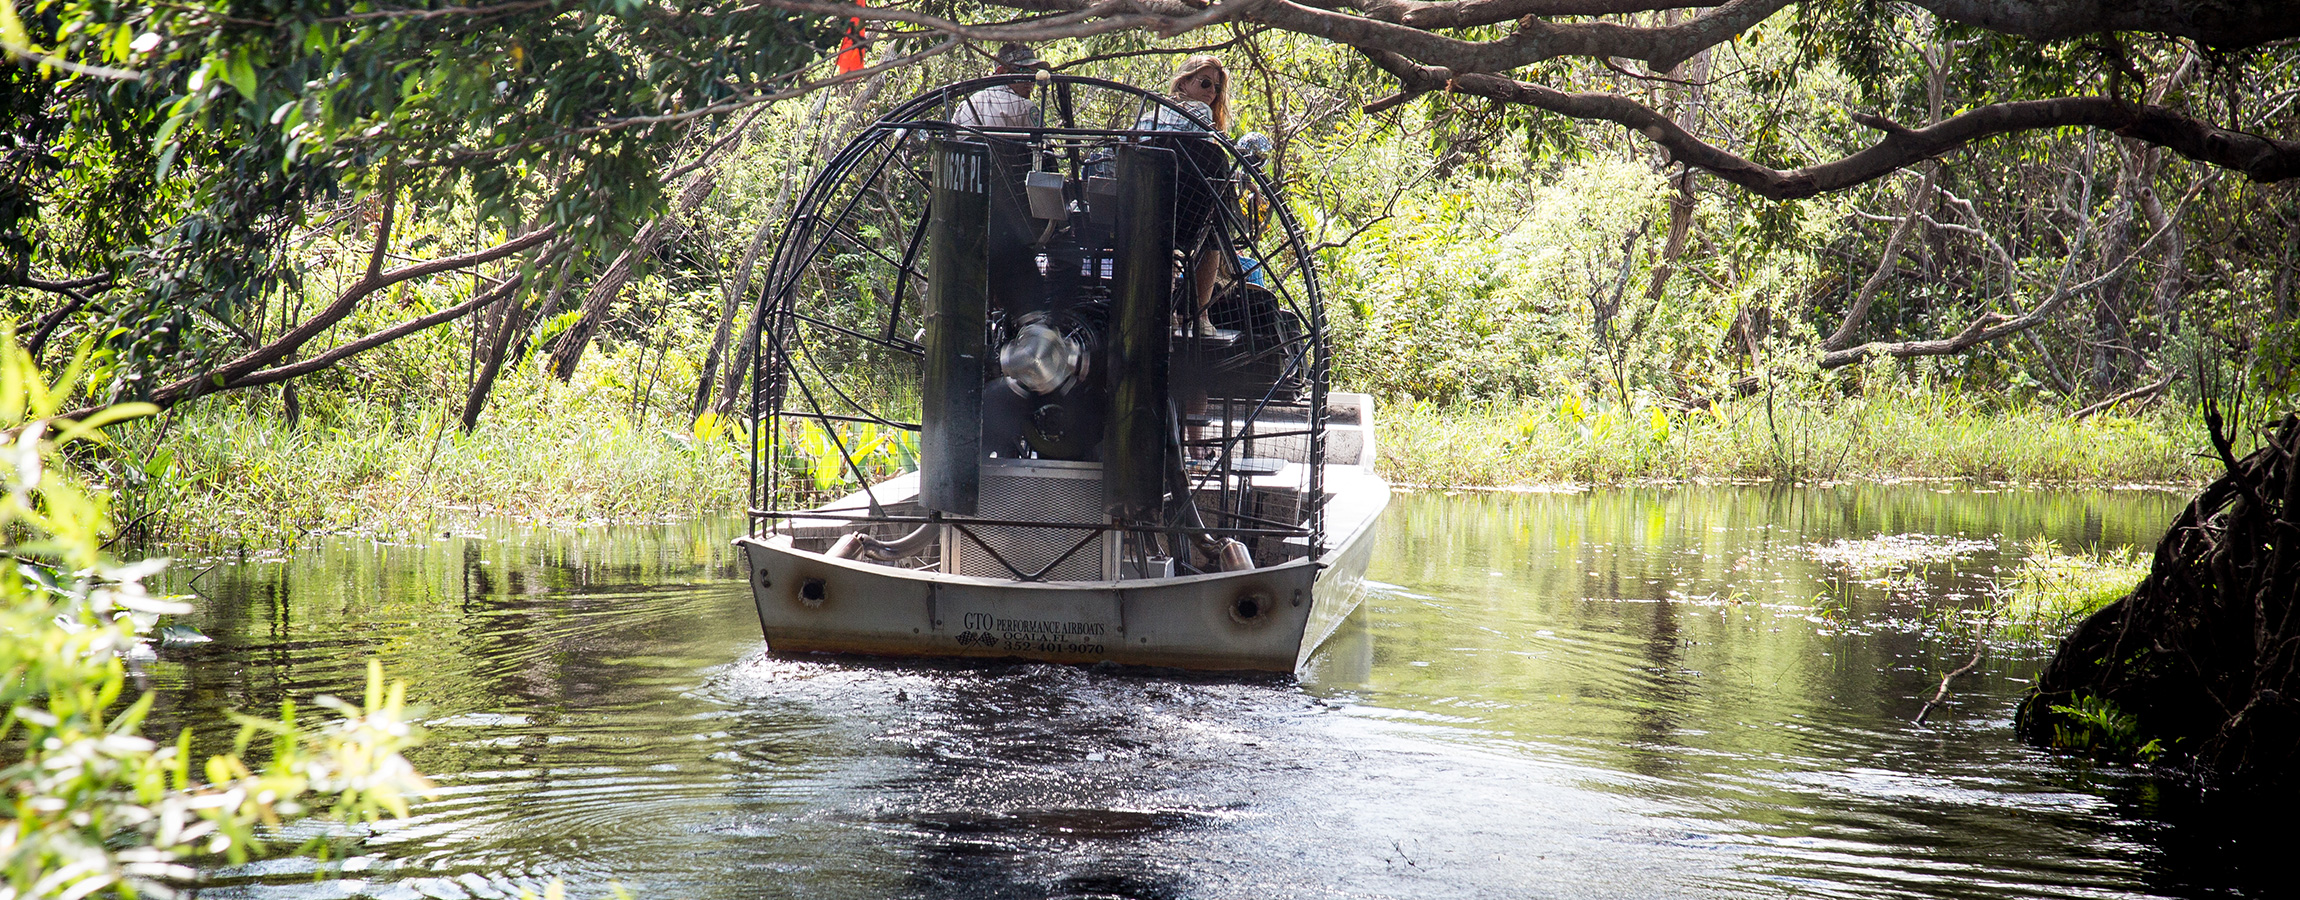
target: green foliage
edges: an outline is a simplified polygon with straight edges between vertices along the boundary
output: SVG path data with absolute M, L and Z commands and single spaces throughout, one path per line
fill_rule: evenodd
M 4 142 L 26 156 L 28 168 L 0 172 L 0 272 L 58 271 L 107 277 L 105 349 L 119 360 L 113 392 L 133 396 L 170 364 L 220 354 L 260 328 L 268 305 L 292 300 L 302 278 L 295 247 L 316 232 L 361 232 L 391 198 L 464 197 L 476 222 L 503 233 L 556 224 L 582 245 L 607 245 L 663 204 L 663 176 L 698 125 L 704 131 L 758 93 L 771 92 L 837 33 L 822 20 L 755 6 L 724 10 L 694 2 L 584 0 L 381 12 L 335 0 L 173 3 L 49 0 L 28 20 L 28 38 L 53 64 L 0 67 L 0 107 L 11 111 Z
M 1819 379 L 1784 383 L 1766 395 L 1731 398 L 1691 411 L 1653 397 L 1633 394 L 1630 403 L 1590 394 L 1452 404 L 1397 400 L 1381 407 L 1382 473 L 1400 483 L 1460 487 L 1623 482 L 1656 479 L 1819 481 L 1940 477 L 2033 484 L 2190 483 L 2209 475 L 2212 465 L 2185 449 L 2203 440 L 2199 424 L 2182 416 L 2096 417 L 2073 421 L 2058 409 L 2042 406 L 1997 406 L 1944 386 L 1846 396 L 1840 386 Z
M 2141 740 L 2139 719 L 2107 698 L 2088 694 L 2078 694 L 2066 705 L 2051 705 L 2049 710 L 2062 718 L 2052 724 L 2051 745 L 2114 761 L 2152 762 L 2162 755 L 2165 749 L 2160 739 Z
M 1667 349 L 1685 341 L 1714 340 L 1715 317 L 1680 307 L 1664 311 L 1635 303 L 1624 308 L 1604 341 L 1590 332 L 1590 304 L 1610 301 L 1621 266 L 1623 237 L 1657 220 L 1661 182 L 1642 166 L 1604 161 L 1565 168 L 1548 184 L 1533 187 L 1466 175 L 1397 202 L 1394 216 L 1373 224 L 1345 251 L 1328 258 L 1336 362 L 1354 388 L 1444 402 L 1515 395 L 1574 384 L 1617 357 L 1635 358 L 1637 380 L 1671 364 Z
M 1796 44 L 1796 54 L 1787 60 L 1787 67 L 1767 74 L 1772 78 L 1761 89 L 1785 90 L 1798 84 L 1797 72 L 1824 60 L 1833 64 L 1859 87 L 1868 106 L 1874 108 L 1897 80 L 1903 61 L 1895 59 L 1898 34 L 1909 22 L 1904 10 L 1889 0 L 1857 0 L 1848 3 L 1799 4 L 1786 30 Z
M 283 821 L 312 814 L 361 821 L 406 813 L 408 798 L 429 788 L 399 754 L 420 737 L 407 718 L 401 685 L 386 686 L 373 663 L 364 704 L 320 698 L 339 717 L 317 724 L 301 724 L 291 702 L 276 721 L 243 716 L 233 753 L 209 758 L 195 769 L 189 731 L 163 746 L 139 733 L 153 695 L 127 699 L 127 663 L 141 652 L 160 616 L 188 610 L 178 602 L 149 594 L 141 583 L 166 565 L 163 559 L 121 564 L 101 552 L 107 522 L 103 500 L 49 460 L 72 444 L 102 441 L 101 420 L 135 410 L 116 410 L 79 422 L 53 418 L 72 385 L 47 382 L 9 334 L 0 336 L 0 582 L 0 762 L 11 795 L 0 830 L 8 896 L 77 898 L 101 892 L 168 895 L 193 873 L 184 863 L 205 856 L 241 861 L 266 850 Z M 269 738 L 266 761 L 254 767 L 241 758 L 259 736 Z M 302 850 L 324 854 L 328 845 L 312 842 Z

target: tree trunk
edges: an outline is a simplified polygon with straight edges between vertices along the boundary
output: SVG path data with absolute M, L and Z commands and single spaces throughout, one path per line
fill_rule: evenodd
M 527 325 L 524 306 L 516 294 L 508 294 L 494 308 L 497 312 L 494 322 L 487 323 L 485 342 L 482 347 L 477 371 L 461 412 L 461 427 L 467 434 L 473 430 L 514 343 L 514 339 Z M 572 276 L 573 255 L 568 253 L 568 258 L 561 262 L 551 295 L 555 300 Z M 566 250 L 563 245 L 543 254 L 545 262 Z
M 2015 719 L 2020 735 L 2033 742 L 2123 759 L 2161 756 L 2231 790 L 2287 790 L 2300 785 L 2291 762 L 2300 755 L 2300 617 L 2293 614 L 2300 599 L 2300 488 L 2300 416 L 2287 416 L 2270 430 L 2266 444 L 2240 461 L 2234 458 L 2215 406 L 2208 403 L 2204 414 L 2226 470 L 2181 512 L 2158 545 L 2149 574 L 2131 594 L 2084 620 L 2062 643 Z M 2123 716 L 2119 728 L 2098 724 Z
M 717 398 L 710 406 L 711 411 L 723 416 L 730 414 L 738 401 L 740 392 L 752 373 L 753 355 L 764 319 L 751 304 L 737 304 L 729 309 L 728 313 L 746 322 L 742 334 L 734 343 L 718 382 Z M 809 122 L 821 123 L 811 155 L 786 170 L 786 180 L 773 215 L 762 229 L 775 226 L 797 189 L 797 182 L 789 177 L 810 168 L 813 159 L 827 155 L 831 141 L 843 130 L 822 119 L 822 113 L 827 108 L 829 93 L 818 93 L 818 104 L 810 111 Z M 885 77 L 883 72 L 868 81 L 852 96 L 842 123 L 860 116 L 885 85 Z M 747 290 L 748 274 L 739 283 Z M 698 384 L 698 396 L 703 388 Z
M 2168 336 L 2178 330 L 2180 307 L 2187 275 L 2185 234 L 2181 230 L 2179 223 L 2171 218 L 2165 209 L 2151 177 L 2139 190 L 2140 210 L 2151 229 L 2165 232 L 2165 246 L 2159 262 L 2159 270 L 2152 294 L 2152 307 L 2158 322 L 2159 334 Z
M 715 170 L 705 170 L 694 178 L 677 199 L 672 209 L 642 229 L 593 284 L 587 295 L 577 320 L 560 338 L 552 350 L 548 365 L 552 375 L 564 383 L 569 380 L 596 331 L 643 259 L 650 256 L 680 218 L 690 213 L 715 186 Z

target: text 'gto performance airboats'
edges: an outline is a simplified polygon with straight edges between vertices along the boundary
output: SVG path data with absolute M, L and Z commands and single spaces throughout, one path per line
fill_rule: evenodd
M 1374 473 L 1373 406 L 1362 394 L 1329 394 L 1323 317 L 1310 248 L 1250 149 L 1244 152 L 1172 101 L 1113 81 L 1039 75 L 1035 93 L 1043 126 L 954 126 L 954 108 L 975 92 L 1027 78 L 1018 74 L 946 86 L 901 105 L 832 156 L 793 209 L 759 303 L 751 469 L 751 534 L 740 539 L 769 651 L 1030 659 L 1292 672 L 1353 607 L 1387 487 Z M 1221 254 L 1212 302 L 1196 310 L 1197 252 Z M 844 481 L 863 490 L 810 509 L 792 499 Z M 1182 116 L 1197 129 L 1138 130 L 1152 115 Z

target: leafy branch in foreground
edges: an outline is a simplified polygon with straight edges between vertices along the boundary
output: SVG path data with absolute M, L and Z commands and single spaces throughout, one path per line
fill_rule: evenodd
M 164 558 L 122 564 L 101 552 L 108 523 L 103 498 L 48 461 L 60 449 L 74 442 L 101 442 L 104 422 L 146 413 L 130 406 L 108 409 L 80 421 L 54 417 L 84 367 L 84 353 L 56 384 L 48 384 L 10 332 L 0 331 L 0 711 L 0 775 L 11 795 L 0 823 L 1 898 L 79 898 L 95 894 L 172 896 L 196 874 L 188 864 L 206 856 L 240 862 L 267 850 L 273 832 L 288 819 L 317 814 L 357 822 L 406 813 L 408 798 L 430 788 L 400 754 L 421 737 L 406 715 L 402 685 L 385 686 L 379 664 L 370 662 L 367 695 L 362 705 L 319 697 L 338 717 L 316 725 L 301 723 L 291 702 L 276 721 L 244 716 L 232 753 L 210 757 L 195 770 L 189 730 L 165 746 L 141 734 L 154 695 L 128 701 L 128 666 L 162 616 L 190 611 L 188 606 L 150 593 L 142 582 L 164 568 Z M 270 737 L 268 759 L 254 765 L 243 758 L 255 738 Z M 325 854 L 326 843 L 306 843 L 302 852 Z

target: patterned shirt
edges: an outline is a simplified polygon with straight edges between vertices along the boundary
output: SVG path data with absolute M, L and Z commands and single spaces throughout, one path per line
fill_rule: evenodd
M 969 96 L 954 106 L 950 121 L 959 126 L 981 128 L 1001 128 L 1036 127 L 1040 124 L 1038 107 L 1031 100 L 1017 93 L 1009 86 L 1002 85 L 985 89 Z
M 1175 110 L 1161 105 L 1142 115 L 1135 124 L 1135 130 L 1190 131 L 1200 131 L 1205 128 Z M 1210 123 L 1214 119 L 1210 105 L 1202 101 L 1192 100 L 1180 100 L 1179 105 Z

